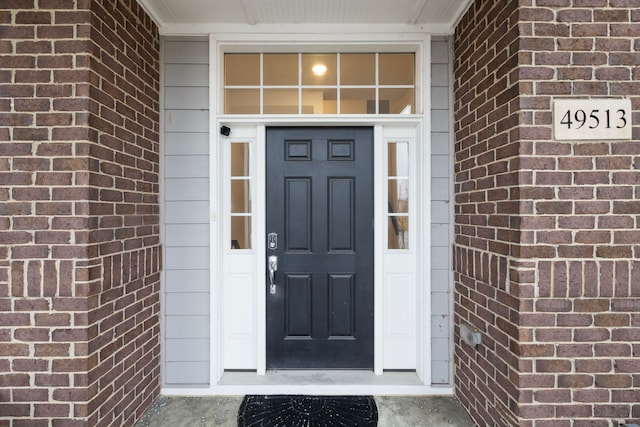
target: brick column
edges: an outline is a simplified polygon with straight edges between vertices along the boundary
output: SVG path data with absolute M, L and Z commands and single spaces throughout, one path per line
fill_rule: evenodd
M 10 420 L 9 425 L 132 425 L 159 392 L 159 283 L 160 257 L 158 217 L 159 39 L 155 26 L 133 0 L 104 1 L 74 0 L 4 0 L 0 5 L 0 206 L 0 398 L 0 420 Z
M 513 426 L 518 424 L 518 389 L 513 376 L 519 372 L 518 358 L 512 351 L 519 341 L 518 314 L 520 307 L 520 289 L 510 276 L 519 267 L 520 233 L 517 217 L 520 211 L 519 190 L 523 178 L 518 171 L 520 151 L 528 149 L 519 140 L 518 14 L 517 1 L 500 1 L 476 1 L 457 27 L 454 43 L 455 57 L 454 61 L 455 83 L 455 239 L 454 263 L 455 275 L 455 385 L 457 395 L 479 425 L 496 426 Z M 460 342 L 459 328 L 461 322 L 482 331 L 483 344 L 476 349 Z
M 638 41 L 640 30 L 640 3 L 635 0 L 605 1 L 551 0 L 477 0 L 458 27 L 456 35 L 456 200 L 456 324 L 466 322 L 482 330 L 485 344 L 477 349 L 456 343 L 457 392 L 479 425 L 606 427 L 620 420 L 637 423 L 640 418 L 640 237 L 638 217 L 640 210 L 640 83 Z M 633 141 L 585 141 L 563 142 L 552 140 L 551 109 L 553 97 L 591 97 L 631 97 L 633 106 Z M 517 60 L 505 68 L 510 57 Z

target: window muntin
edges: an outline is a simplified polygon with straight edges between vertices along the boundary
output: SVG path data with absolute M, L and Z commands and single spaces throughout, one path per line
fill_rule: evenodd
M 225 64 L 224 89 L 224 114 L 300 114 L 309 115 L 333 114 L 415 114 L 415 55 L 411 53 L 247 53 L 228 53 L 224 55 Z

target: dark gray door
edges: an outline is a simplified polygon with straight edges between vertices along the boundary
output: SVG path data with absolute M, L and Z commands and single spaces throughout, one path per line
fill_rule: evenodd
M 266 184 L 267 214 L 267 233 L 274 233 L 267 240 L 267 257 L 277 256 L 278 264 L 274 277 L 275 287 L 270 287 L 267 273 L 267 369 L 373 369 L 373 323 L 374 301 L 373 276 L 373 129 L 363 127 L 319 128 L 267 128 L 267 180 Z

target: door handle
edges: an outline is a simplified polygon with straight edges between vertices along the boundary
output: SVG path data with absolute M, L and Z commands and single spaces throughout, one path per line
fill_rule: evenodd
M 275 272 L 277 271 L 278 267 L 278 257 L 274 255 L 272 255 L 268 257 L 268 269 L 270 285 L 270 291 L 271 295 L 276 293 Z

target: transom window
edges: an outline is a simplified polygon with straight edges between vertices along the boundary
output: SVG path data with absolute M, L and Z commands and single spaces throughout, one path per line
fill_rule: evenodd
M 224 57 L 224 114 L 415 114 L 415 55 L 411 53 L 227 53 Z

